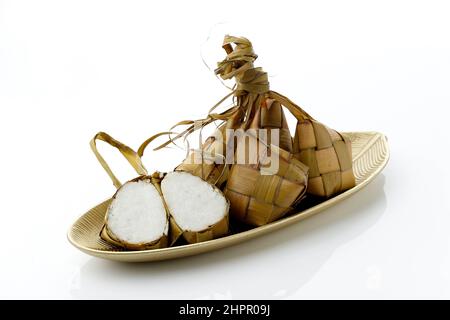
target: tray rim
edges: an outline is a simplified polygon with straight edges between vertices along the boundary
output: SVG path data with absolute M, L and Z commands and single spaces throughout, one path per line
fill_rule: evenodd
M 148 260 L 140 260 L 137 258 L 134 262 L 144 262 L 159 261 L 178 258 L 209 252 L 207 250 L 210 246 L 214 246 L 213 251 L 238 244 L 243 242 L 263 235 L 271 231 L 275 231 L 298 222 L 316 214 L 338 203 L 364 188 L 385 168 L 390 158 L 390 151 L 387 142 L 387 138 L 383 133 L 372 131 L 342 132 L 343 135 L 359 133 L 362 134 L 373 134 L 366 144 L 352 160 L 356 161 L 373 145 L 372 141 L 379 139 L 383 139 L 386 146 L 386 154 L 381 164 L 360 183 L 354 187 L 332 198 L 312 207 L 302 211 L 294 213 L 282 219 L 273 222 L 269 224 L 231 235 L 209 241 L 192 244 L 188 244 L 181 246 L 147 250 L 123 251 L 112 251 L 96 249 L 80 245 L 72 236 L 72 231 L 81 219 L 91 210 L 111 200 L 110 198 L 98 204 L 90 209 L 78 218 L 70 227 L 67 233 L 67 239 L 76 248 L 89 255 L 105 259 L 126 262 L 132 262 L 131 260 L 120 259 L 121 257 L 134 256 L 132 257 L 148 256 Z M 158 257 L 159 254 L 168 254 L 163 257 Z M 178 255 L 180 252 L 187 253 L 182 255 Z

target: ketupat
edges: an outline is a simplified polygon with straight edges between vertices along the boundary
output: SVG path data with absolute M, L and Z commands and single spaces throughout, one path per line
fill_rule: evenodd
M 257 57 L 253 51 L 252 46 L 248 39 L 225 36 L 224 47 L 228 55 L 226 59 L 219 63 L 219 67 L 216 71 L 225 79 L 235 76 L 237 89 L 238 105 L 246 106 L 246 100 L 255 101 L 262 99 L 261 107 L 257 102 L 253 105 L 253 109 L 248 113 L 252 123 L 251 128 L 280 128 L 280 147 L 288 151 L 293 151 L 295 157 L 310 168 L 307 193 L 316 196 L 330 197 L 356 186 L 352 168 L 351 153 L 351 143 L 336 131 L 328 128 L 314 119 L 307 113 L 287 98 L 269 89 L 266 73 L 260 68 L 253 68 L 253 62 Z M 296 129 L 293 148 L 289 144 L 291 140 L 284 113 L 278 111 L 282 104 L 297 118 L 298 122 Z M 264 107 L 269 103 L 276 106 L 275 111 Z M 231 48 L 231 43 L 237 44 L 235 48 Z M 273 99 L 261 98 L 262 95 Z
M 230 200 L 231 205 L 230 210 L 230 214 L 237 219 L 245 223 L 256 226 L 260 226 L 274 221 L 282 217 L 291 211 L 296 203 L 301 200 L 306 191 L 306 187 L 308 174 L 308 168 L 298 160 L 294 159 L 292 154 L 285 150 L 271 146 L 264 145 L 261 141 L 257 141 L 259 152 L 253 155 L 256 158 L 251 160 L 253 164 L 236 164 L 232 165 L 230 174 L 226 185 L 224 191 L 225 196 Z M 238 152 L 242 151 L 248 153 L 248 144 L 241 139 L 238 143 Z M 271 168 L 266 165 L 274 161 L 278 162 L 275 167 Z
M 294 157 L 301 161 L 309 167 L 309 178 L 307 192 L 312 195 L 324 197 L 330 197 L 349 189 L 355 186 L 355 179 L 353 173 L 352 165 L 351 144 L 349 140 L 336 131 L 327 127 L 321 123 L 311 119 L 298 120 L 294 141 Z
M 288 98 L 270 89 L 267 74 L 262 68 L 252 65 L 257 57 L 249 40 L 242 37 L 235 37 L 226 35 L 224 39 L 223 47 L 227 54 L 226 58 L 219 63 L 215 73 L 225 80 L 234 78 L 236 82 L 232 92 L 212 108 L 205 119 L 194 121 L 181 121 L 175 126 L 187 124 L 191 126 L 164 145 L 185 136 L 217 120 L 224 122 L 218 129 L 224 140 L 208 139 L 197 152 L 193 152 L 177 169 L 190 172 L 224 188 L 225 195 L 229 198 L 231 205 L 230 214 L 239 219 L 253 225 L 265 224 L 283 216 L 302 198 L 306 190 L 307 194 L 324 197 L 330 197 L 353 187 L 355 183 L 352 169 L 350 141 L 342 137 L 339 133 L 324 126 Z M 260 149 L 279 147 L 281 152 L 274 152 L 280 164 L 281 173 L 274 172 L 272 177 L 266 177 L 267 173 L 261 175 L 260 154 L 247 155 L 257 162 L 235 162 L 236 147 L 244 148 L 246 153 L 253 153 L 246 145 L 246 137 L 224 134 L 227 128 L 240 129 L 246 132 L 252 129 L 258 146 L 265 145 Z M 292 139 L 282 107 L 287 109 L 298 121 L 294 139 Z M 231 94 L 235 103 L 233 107 L 220 114 L 211 112 Z M 204 156 L 215 152 L 217 145 L 225 149 L 219 154 L 227 160 L 225 165 L 210 159 L 206 163 Z M 282 189 L 285 199 L 277 198 L 282 186 L 294 181 L 291 192 Z M 146 146 L 145 142 L 139 149 L 141 156 Z M 268 129 L 263 138 L 259 129 Z M 279 134 L 272 137 L 272 131 Z M 228 161 L 231 153 L 233 161 Z M 279 207 L 279 201 L 283 201 L 283 205 Z M 269 137 L 278 139 L 273 142 Z M 292 169 L 285 172 L 287 166 Z M 253 182 L 247 184 L 246 179 Z

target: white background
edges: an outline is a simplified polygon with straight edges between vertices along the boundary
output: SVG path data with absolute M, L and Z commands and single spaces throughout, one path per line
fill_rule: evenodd
M 0 298 L 194 298 L 450 298 L 450 168 L 449 164 L 450 68 L 450 4 L 445 1 L 310 1 L 228 1 L 0 1 L 0 136 L 1 140 L 0 193 Z M 288 96 L 326 124 L 341 131 L 376 130 L 389 136 L 391 160 L 383 174 L 360 193 L 315 217 L 291 227 L 235 247 L 187 259 L 141 265 L 121 264 L 91 258 L 72 247 L 66 239 L 66 231 L 80 215 L 114 193 L 114 188 L 90 151 L 88 142 L 97 131 L 102 130 L 134 147 L 151 134 L 168 129 L 175 121 L 202 117 L 212 105 L 228 92 L 201 61 L 201 50 L 210 67 L 223 58 L 223 53 L 209 49 L 220 46 L 218 34 L 223 31 L 249 37 L 260 57 L 256 63 L 269 71 L 272 88 Z M 173 150 L 146 154 L 145 162 L 149 170 L 170 170 L 182 159 Z M 102 149 L 122 179 L 133 178 L 133 173 L 118 155 L 103 145 Z

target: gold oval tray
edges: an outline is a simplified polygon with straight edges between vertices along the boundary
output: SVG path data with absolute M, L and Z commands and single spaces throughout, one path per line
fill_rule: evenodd
M 217 239 L 200 243 L 177 246 L 168 248 L 139 251 L 125 251 L 111 245 L 100 238 L 99 234 L 102 227 L 106 210 L 110 200 L 104 202 L 91 209 L 76 221 L 68 232 L 68 239 L 77 248 L 90 255 L 101 258 L 125 262 L 145 262 L 172 259 L 194 255 L 234 245 L 292 224 L 318 213 L 359 191 L 376 177 L 386 165 L 389 159 L 389 151 L 386 137 L 382 133 L 372 132 L 352 132 L 350 133 L 342 133 L 352 141 L 352 150 L 353 168 L 356 179 L 355 187 L 339 195 L 274 222 L 267 225 L 241 232 Z

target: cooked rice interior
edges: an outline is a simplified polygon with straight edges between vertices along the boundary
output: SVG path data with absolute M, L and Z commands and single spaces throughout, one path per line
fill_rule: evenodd
M 188 231 L 202 231 L 213 225 L 223 219 L 227 213 L 227 208 L 228 204 L 224 196 L 211 185 L 197 176 L 184 172 L 171 172 L 166 175 L 162 181 L 161 187 L 163 195 L 170 212 L 181 229 Z
M 167 234 L 168 230 L 168 222 L 163 200 L 153 184 L 148 180 L 140 180 L 126 183 L 119 189 L 108 210 L 107 224 L 108 228 L 119 240 L 133 244 L 138 244 L 149 243 L 158 239 Z

